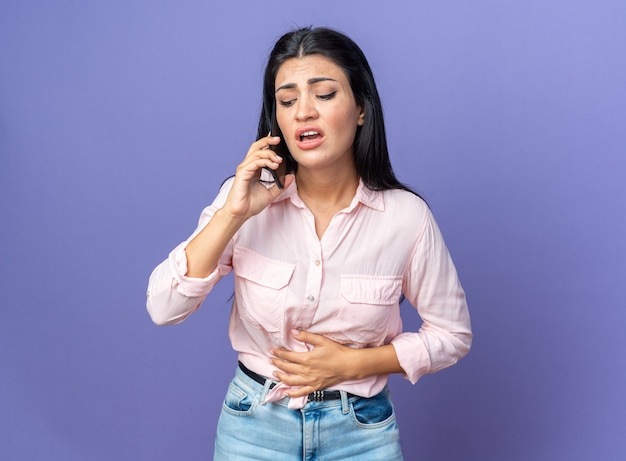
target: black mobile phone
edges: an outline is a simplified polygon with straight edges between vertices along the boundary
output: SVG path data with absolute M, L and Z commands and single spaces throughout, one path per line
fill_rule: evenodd
M 284 189 L 284 185 L 283 181 L 286 174 L 287 163 L 287 159 L 282 151 L 284 150 L 279 147 L 280 145 L 273 146 L 275 145 L 270 146 L 270 149 L 275 152 L 282 157 L 282 161 L 277 169 L 273 170 L 269 168 L 264 168 L 270 172 L 276 184 L 279 189 Z M 282 136 L 276 120 L 276 112 L 275 107 L 272 113 L 272 121 L 271 136 Z M 281 138 L 281 144 L 283 141 Z

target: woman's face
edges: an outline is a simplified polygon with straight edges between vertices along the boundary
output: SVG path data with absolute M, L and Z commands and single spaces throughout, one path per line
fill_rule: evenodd
M 298 172 L 302 169 L 321 170 L 334 170 L 338 168 L 354 168 L 353 147 L 357 126 L 362 125 L 365 115 L 361 106 L 357 104 L 346 76 L 342 69 L 332 61 L 320 55 L 310 55 L 305 57 L 288 59 L 278 70 L 275 81 L 277 109 L 276 117 L 290 152 L 298 164 Z

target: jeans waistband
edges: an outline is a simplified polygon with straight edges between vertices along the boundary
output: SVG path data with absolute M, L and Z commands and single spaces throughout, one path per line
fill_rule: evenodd
M 341 391 L 335 390 L 318 390 L 308 395 L 308 401 L 321 402 L 331 400 L 337 400 L 341 399 Z M 238 362 L 239 367 L 243 373 L 261 385 L 265 385 L 268 380 L 263 376 L 254 372 L 246 367 L 242 362 Z M 277 383 L 273 382 L 269 385 L 269 389 L 273 388 Z M 346 392 L 348 398 L 357 396 Z

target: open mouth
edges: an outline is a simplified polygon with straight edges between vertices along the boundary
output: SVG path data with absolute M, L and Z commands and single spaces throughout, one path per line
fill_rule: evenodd
M 306 131 L 302 133 L 299 137 L 301 142 L 304 141 L 309 141 L 317 139 L 321 137 L 321 136 L 317 131 L 309 130 L 311 131 Z

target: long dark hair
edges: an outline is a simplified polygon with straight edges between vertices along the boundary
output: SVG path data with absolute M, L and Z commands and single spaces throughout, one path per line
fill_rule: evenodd
M 275 81 L 278 70 L 288 59 L 312 55 L 322 55 L 343 69 L 349 82 L 356 102 L 364 108 L 365 116 L 363 125 L 358 127 L 354 142 L 354 158 L 357 171 L 364 184 L 372 190 L 410 189 L 398 181 L 393 172 L 389 157 L 384 124 L 382 106 L 371 69 L 364 54 L 355 42 L 345 35 L 332 29 L 307 27 L 288 32 L 279 39 L 272 50 L 265 70 L 263 86 L 263 102 L 258 129 L 258 137 L 265 137 L 272 127 L 272 120 L 275 109 Z M 297 171 L 297 164 L 289 152 L 285 142 L 280 142 L 278 153 L 286 159 L 288 170 Z M 281 137 L 283 133 L 275 133 Z

